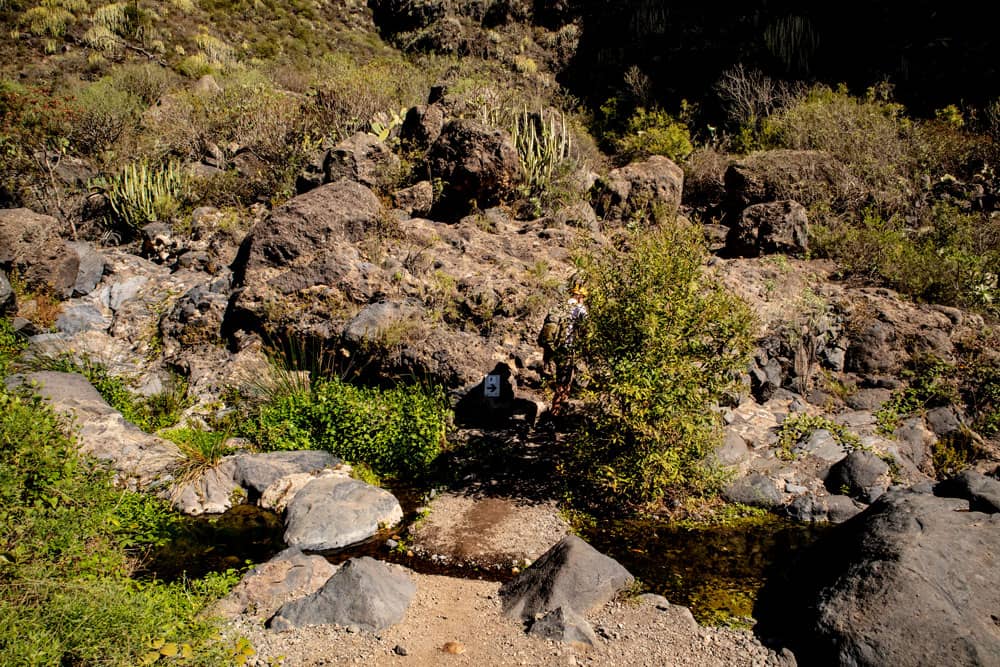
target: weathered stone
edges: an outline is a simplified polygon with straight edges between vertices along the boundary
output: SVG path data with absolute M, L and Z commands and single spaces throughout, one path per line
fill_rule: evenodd
M 403 142 L 421 150 L 425 150 L 437 140 L 441 133 L 444 124 L 445 114 L 443 107 L 438 104 L 414 106 L 407 111 L 400 131 L 400 137 Z
M 750 455 L 746 442 L 742 436 L 733 429 L 727 429 L 724 436 L 722 445 L 715 450 L 714 456 L 718 463 L 725 466 L 737 466 L 746 461 Z
M 478 208 L 483 209 L 496 205 L 505 194 L 509 192 L 520 179 L 520 164 L 517 152 L 509 136 L 502 131 L 489 128 L 472 120 L 453 120 L 445 125 L 440 135 L 429 150 L 428 161 L 433 177 L 441 179 L 444 184 L 440 206 L 447 213 L 460 215 L 469 209 L 469 202 L 474 202 Z
M 967 502 L 903 490 L 886 493 L 865 512 L 822 538 L 803 554 L 782 583 L 776 579 L 765 589 L 757 609 L 762 635 L 782 638 L 805 665 L 913 666 L 920 665 L 1000 665 L 1000 631 L 994 618 L 1000 606 L 1000 590 L 994 585 L 1000 578 L 1000 515 L 969 511 Z
M 86 303 L 73 303 L 63 307 L 55 322 L 55 326 L 58 331 L 66 334 L 73 335 L 89 330 L 106 331 L 111 324 L 111 316 L 92 304 Z
M 752 474 L 737 479 L 730 484 L 723 493 L 723 497 L 728 501 L 768 509 L 772 509 L 781 505 L 784 499 L 774 480 L 760 473 L 750 473 Z
M 773 253 L 800 255 L 808 251 L 808 218 L 805 208 L 793 199 L 752 205 L 746 208 L 732 228 L 726 243 L 732 252 L 754 256 Z
M 932 432 L 939 437 L 944 437 L 960 431 L 962 427 L 960 419 L 954 408 L 950 406 L 944 406 L 928 410 L 925 416 L 925 421 Z
M 381 526 L 393 526 L 404 517 L 399 502 L 388 492 L 357 480 L 334 477 L 321 477 L 309 483 L 297 493 L 287 507 L 285 540 L 287 544 L 311 551 L 320 551 L 340 548 L 360 542 L 377 533 Z
M 325 451 L 285 451 L 248 454 L 241 454 L 236 457 L 236 467 L 235 478 L 247 491 L 259 495 L 272 484 L 285 476 L 300 473 L 309 473 L 336 466 L 341 463 L 340 459 Z
M 4 271 L 0 271 L 0 315 L 8 311 L 12 310 L 16 302 L 15 294 Z
M 598 642 L 596 634 L 590 624 L 582 617 L 571 609 L 561 606 L 547 613 L 532 624 L 528 633 L 542 638 L 567 643 L 578 643 L 590 646 L 596 646 Z
M 393 195 L 393 202 L 395 206 L 410 215 L 423 216 L 429 213 L 433 205 L 433 187 L 430 181 L 421 181 L 410 187 L 398 190 Z
M 181 453 L 173 443 L 145 433 L 124 419 L 120 413 L 109 405 L 82 375 L 47 371 L 9 377 L 8 382 L 37 384 L 38 391 L 55 410 L 71 416 L 77 428 L 77 446 L 81 453 L 107 463 L 116 474 L 117 479 L 128 486 L 142 488 L 158 487 L 171 479 L 171 475 L 182 459 Z
M 79 258 L 79 267 L 73 290 L 73 296 L 83 296 L 92 292 L 100 281 L 105 270 L 106 262 L 104 255 L 90 244 L 81 242 L 70 242 L 69 246 L 76 252 Z
M 290 600 L 312 594 L 322 587 L 338 569 L 325 558 L 318 555 L 306 555 L 299 549 L 292 547 L 281 552 L 268 561 L 255 567 L 223 598 L 211 606 L 207 615 L 231 619 L 243 613 L 251 613 L 260 618 L 269 618 L 284 604 Z
M 203 514 L 220 514 L 233 507 L 234 499 L 240 497 L 242 489 L 235 479 L 236 471 L 236 461 L 231 457 L 227 457 L 214 466 L 202 471 L 193 479 L 187 479 L 175 485 L 171 491 L 170 497 L 174 509 L 184 514 L 195 516 Z
M 642 215 L 660 207 L 674 213 L 680 206 L 684 175 L 682 170 L 669 158 L 662 156 L 652 156 L 643 161 L 634 163 L 622 168 L 612 170 L 606 178 L 599 179 L 593 190 L 594 207 L 597 214 L 606 220 L 626 220 L 635 215 Z
M 850 496 L 869 504 L 888 489 L 889 482 L 889 466 L 874 453 L 856 449 L 834 465 L 826 478 L 826 487 L 833 493 L 839 493 Z
M 955 477 L 938 483 L 934 488 L 934 494 L 938 496 L 958 498 L 968 500 L 972 511 L 993 514 L 1000 512 L 1000 481 L 971 470 L 967 470 Z
M 359 132 L 339 143 L 327 153 L 323 167 L 325 182 L 332 183 L 344 178 L 356 181 L 368 187 L 381 186 L 391 181 L 393 176 L 400 166 L 399 158 L 380 139 L 367 133 Z
M 403 303 L 387 302 L 380 302 L 369 305 L 360 310 L 354 318 L 348 322 L 344 329 L 343 334 L 345 341 L 357 345 L 376 345 L 383 341 L 385 337 L 393 331 L 399 332 L 420 319 L 423 309 L 416 301 Z
M 782 200 L 794 200 L 807 207 L 817 204 L 827 204 L 836 210 L 855 203 L 863 196 L 863 189 L 847 168 L 830 154 L 818 151 L 772 150 L 753 154 L 729 166 L 724 177 L 727 195 L 727 208 L 731 217 L 739 216 L 748 206 Z
M 809 455 L 829 463 L 835 463 L 841 460 L 847 454 L 847 450 L 833 435 L 828 429 L 815 429 L 806 440 L 795 445 L 792 450 L 794 455 Z
M 0 209 L 0 265 L 14 269 L 27 289 L 46 291 L 60 298 L 71 297 L 78 276 L 80 259 L 75 250 L 59 236 L 61 225 L 54 217 L 36 213 L 26 208 Z
M 537 614 L 545 614 L 559 607 L 564 607 L 583 615 L 609 601 L 634 581 L 634 577 L 618 562 L 600 553 L 580 538 L 569 535 L 553 546 L 527 569 L 500 589 L 504 612 L 510 619 L 533 620 Z
M 334 624 L 357 627 L 372 632 L 385 629 L 401 621 L 416 591 L 416 587 L 403 568 L 377 561 L 368 556 L 347 560 L 316 593 L 284 604 L 270 621 L 269 628 L 282 630 L 309 625 Z

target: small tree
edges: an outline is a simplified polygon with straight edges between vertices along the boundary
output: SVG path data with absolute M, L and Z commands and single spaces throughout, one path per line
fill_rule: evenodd
M 671 497 L 710 493 L 722 478 L 705 459 L 719 441 L 718 416 L 711 408 L 735 387 L 748 362 L 752 343 L 752 315 L 746 303 L 703 277 L 704 248 L 700 230 L 689 224 L 671 221 L 628 237 L 622 249 L 609 249 L 589 260 L 585 272 L 590 292 L 589 311 L 578 339 L 580 357 L 587 367 L 585 387 L 586 416 L 577 431 L 566 464 L 573 480 L 602 499 L 613 498 L 632 504 L 652 504 Z

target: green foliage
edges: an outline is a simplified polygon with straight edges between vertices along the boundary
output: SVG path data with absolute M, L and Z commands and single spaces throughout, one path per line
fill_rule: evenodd
M 983 454 L 974 437 L 969 433 L 960 431 L 941 438 L 933 444 L 931 452 L 935 474 L 938 479 L 945 479 L 959 474 L 981 458 Z
M 181 413 L 187 406 L 187 385 L 181 378 L 175 378 L 163 392 L 146 396 L 135 394 L 126 379 L 112 374 L 106 366 L 85 356 L 80 357 L 69 354 L 64 354 L 50 358 L 33 358 L 32 363 L 35 367 L 55 371 L 82 374 L 110 405 L 121 413 L 125 419 L 149 433 L 177 424 Z
M 868 209 L 857 225 L 844 222 L 814 229 L 814 248 L 817 253 L 838 260 L 847 274 L 887 284 L 903 293 L 928 301 L 994 311 L 1000 306 L 1000 223 L 962 212 L 950 206 L 938 205 L 930 211 L 919 228 L 908 227 L 899 217 L 885 218 Z
M 834 422 L 824 416 L 801 414 L 794 414 L 788 416 L 782 423 L 778 431 L 777 448 L 777 456 L 785 460 L 794 460 L 793 448 L 801 442 L 807 439 L 817 430 L 823 429 L 829 432 L 837 443 L 849 450 L 861 448 L 861 443 L 858 436 L 850 432 L 843 426 Z
M 26 345 L 26 340 L 15 332 L 9 320 L 4 317 L 0 317 L 0 381 L 4 378 L 12 361 L 19 355 Z
M 676 162 L 682 162 L 694 150 L 687 125 L 677 120 L 663 110 L 655 108 L 648 110 L 639 106 L 626 123 L 624 131 L 616 143 L 618 152 L 629 161 L 654 155 L 663 155 Z
M 230 435 L 224 431 L 209 431 L 196 428 L 182 427 L 160 431 L 159 435 L 175 443 L 186 458 L 184 467 L 186 474 L 190 475 L 214 466 L 225 456 L 233 452 L 225 444 Z
M 636 504 L 654 503 L 669 497 L 711 493 L 719 481 L 719 474 L 706 465 L 705 459 L 718 442 L 718 420 L 711 407 L 735 387 L 751 350 L 752 316 L 746 304 L 702 276 L 704 249 L 700 231 L 693 226 L 670 220 L 651 230 L 628 237 L 625 249 L 605 251 L 589 260 L 583 274 L 590 293 L 588 317 L 583 320 L 577 343 L 580 358 L 586 365 L 585 417 L 574 435 L 566 469 L 579 492 Z
M 574 163 L 572 156 L 572 138 L 566 118 L 562 113 L 556 110 L 534 113 L 526 110 L 515 116 L 511 129 L 511 135 L 519 156 L 522 174 L 522 187 L 526 196 L 540 199 L 547 198 L 557 179 L 573 169 Z
M 358 387 L 337 378 L 315 380 L 309 388 L 299 388 L 273 396 L 253 417 L 242 424 L 242 434 L 266 449 L 325 449 L 351 462 L 364 464 L 380 475 L 416 476 L 425 471 L 441 451 L 450 417 L 450 412 L 442 392 L 417 385 L 402 385 L 389 389 Z
M 878 429 L 883 434 L 890 435 L 894 432 L 900 420 L 919 411 L 950 404 L 959 398 L 954 379 L 954 366 L 932 355 L 926 355 L 915 358 L 912 367 L 903 371 L 902 376 L 909 381 L 905 387 L 895 392 L 876 414 Z
M 127 133 L 135 129 L 145 105 L 139 97 L 117 87 L 112 79 L 105 77 L 83 88 L 76 94 L 76 102 L 79 108 L 79 112 L 73 122 L 71 141 L 83 154 L 96 154 L 109 149 Z
M 181 164 L 175 161 L 170 161 L 162 165 L 153 165 L 144 160 L 128 164 L 107 186 L 106 193 L 115 221 L 130 230 L 135 231 L 152 221 L 168 221 L 178 210 L 187 197 L 188 187 L 188 178 Z
M 140 552 L 144 545 L 162 540 L 171 527 L 164 503 L 114 489 L 106 472 L 78 459 L 61 420 L 36 396 L 5 390 L 0 384 L 0 665 L 100 664 L 122 666 L 139 664 L 151 637 L 189 645 L 191 659 L 182 664 L 220 664 L 221 650 L 212 646 L 213 626 L 196 615 L 211 598 L 188 583 L 137 582 L 128 578 L 133 562 L 130 553 Z

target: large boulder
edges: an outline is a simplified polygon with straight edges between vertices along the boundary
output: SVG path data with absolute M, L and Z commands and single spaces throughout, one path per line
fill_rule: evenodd
M 57 297 L 66 298 L 72 296 L 79 272 L 80 260 L 76 250 L 60 237 L 61 224 L 53 217 L 37 213 L 25 208 L 13 209 L 0 209 L 0 269 L 15 270 L 27 289 L 35 291 L 46 291 Z
M 814 665 L 840 665 L 901 667 L 921 665 L 1000 665 L 1000 626 L 997 621 L 1000 604 L 1000 558 L 1000 515 L 970 511 L 968 502 L 905 490 L 888 492 L 863 513 L 827 534 L 807 551 L 783 581 L 774 580 L 763 593 L 757 611 L 762 635 L 780 638 L 793 648 L 800 663 Z
M 990 514 L 1000 513 L 1000 482 L 996 479 L 968 469 L 957 476 L 938 483 L 934 488 L 935 495 L 963 499 L 969 501 L 971 510 Z
M 652 156 L 644 160 L 614 170 L 596 183 L 593 189 L 594 207 L 598 215 L 607 220 L 628 220 L 636 216 L 643 216 L 658 208 L 674 214 L 680 206 L 683 188 L 684 171 L 666 156 Z
M 890 466 L 871 451 L 855 450 L 834 465 L 829 472 L 825 481 L 827 489 L 832 493 L 840 493 L 853 497 L 866 503 L 870 503 L 887 490 L 890 482 L 889 476 Z
M 339 477 L 319 477 L 297 492 L 287 507 L 285 541 L 289 545 L 312 551 L 332 550 L 358 543 L 376 534 L 380 528 L 394 525 L 404 518 L 401 507 L 395 496 L 386 491 L 355 479 Z
M 808 221 L 806 209 L 793 199 L 774 202 L 757 204 L 745 208 L 731 231 L 726 241 L 731 252 L 753 256 L 775 253 L 798 255 L 805 253 L 808 248 Z
M 467 211 L 473 201 L 480 210 L 496 205 L 504 195 L 511 191 L 520 178 L 520 163 L 517 151 L 507 133 L 483 125 L 473 120 L 452 120 L 446 124 L 428 153 L 428 162 L 433 178 L 440 179 L 444 187 L 438 207 L 446 215 L 459 215 Z
M 538 614 L 544 615 L 561 607 L 583 615 L 608 602 L 634 582 L 634 578 L 620 563 L 600 553 L 579 537 L 568 535 L 553 546 L 527 569 L 500 589 L 504 614 L 516 620 L 534 621 Z
M 353 626 L 372 632 L 383 630 L 401 621 L 416 591 L 416 586 L 403 568 L 375 560 L 369 557 L 349 559 L 316 593 L 284 604 L 270 621 L 270 627 L 276 631 L 309 625 L 336 624 L 343 626 Z
M 372 188 L 389 183 L 400 167 L 400 160 L 379 138 L 367 133 L 360 132 L 342 141 L 326 153 L 323 165 L 324 183 L 336 182 L 342 178 L 350 179 Z
M 342 461 L 329 452 L 305 450 L 306 451 L 283 451 L 237 455 L 235 479 L 250 493 L 259 496 L 270 486 L 282 478 L 294 474 L 309 473 L 336 466 Z
M 269 618 L 284 604 L 290 600 L 312 594 L 322 587 L 338 569 L 325 558 L 318 555 L 307 555 L 297 548 L 291 547 L 281 552 L 268 561 L 255 567 L 223 598 L 209 608 L 209 615 L 231 619 L 243 613 L 252 613 L 259 618 Z
M 72 418 L 76 428 L 78 449 L 81 453 L 107 463 L 115 473 L 118 482 L 133 488 L 158 488 L 172 479 L 172 474 L 183 458 L 176 445 L 161 438 L 147 434 L 123 418 L 120 412 L 111 407 L 83 375 L 48 371 L 42 371 L 9 378 L 11 384 L 21 383 L 36 386 L 39 393 L 55 410 Z
M 844 164 L 828 153 L 820 151 L 786 150 L 782 149 L 755 153 L 729 166 L 724 177 L 726 187 L 728 215 L 739 216 L 746 207 L 756 204 L 792 199 L 807 207 L 817 204 L 827 204 L 835 210 L 841 210 L 859 201 L 863 196 L 863 189 Z

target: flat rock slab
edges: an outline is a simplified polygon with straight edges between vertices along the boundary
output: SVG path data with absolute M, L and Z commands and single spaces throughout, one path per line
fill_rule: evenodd
M 501 565 L 505 567 L 536 559 L 553 544 L 569 533 L 569 527 L 559 515 L 557 506 L 554 502 L 533 503 L 513 498 L 478 497 L 454 493 L 441 493 L 433 501 L 429 514 L 409 531 L 413 547 L 460 562 L 482 566 Z
M 317 478 L 298 491 L 287 507 L 285 541 L 288 545 L 311 551 L 321 551 L 342 548 L 362 541 L 376 534 L 380 528 L 394 525 L 403 519 L 403 512 L 397 499 L 387 491 L 354 479 L 336 476 Z
M 77 434 L 77 445 L 80 452 L 107 463 L 116 474 L 117 481 L 130 487 L 142 489 L 157 487 L 170 481 L 175 470 L 183 457 L 176 445 L 166 440 L 146 433 L 123 418 L 121 414 L 107 403 L 85 377 L 79 374 L 43 371 L 10 377 L 7 384 L 33 384 L 53 409 L 72 418 Z
M 343 626 L 356 626 L 361 629 L 376 632 L 401 622 L 417 588 L 404 568 L 377 561 L 368 556 L 349 560 L 314 594 L 286 603 L 270 621 L 270 627 L 276 631 L 309 625 L 336 624 Z
M 504 612 L 510 618 L 533 621 L 537 614 L 545 614 L 559 607 L 563 607 L 583 615 L 608 602 L 634 582 L 634 577 L 618 562 L 600 553 L 579 537 L 568 535 L 550 549 L 530 567 L 501 588 Z
M 331 453 L 324 451 L 287 451 L 250 454 L 242 454 L 236 457 L 236 481 L 248 491 L 260 495 L 272 484 L 283 477 L 298 473 L 310 473 L 321 469 L 338 465 L 341 461 Z

